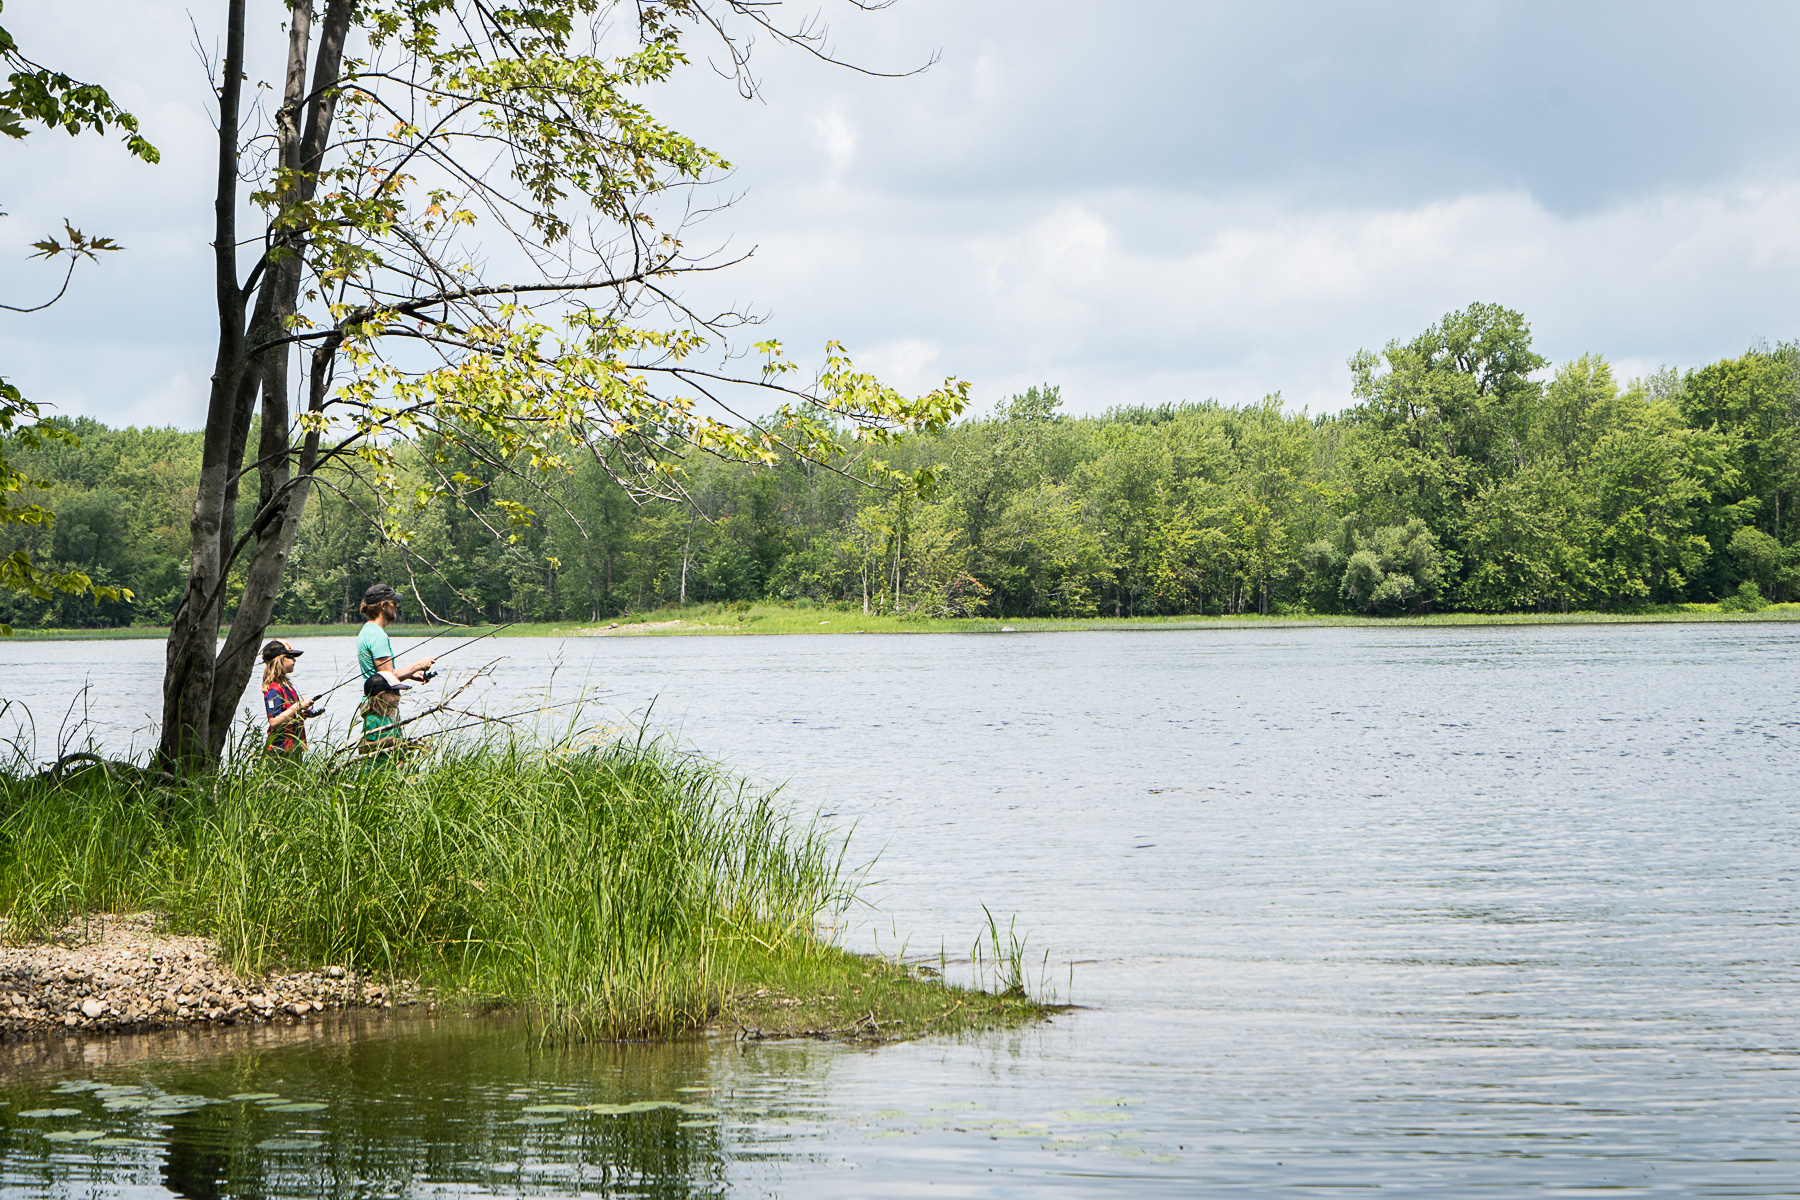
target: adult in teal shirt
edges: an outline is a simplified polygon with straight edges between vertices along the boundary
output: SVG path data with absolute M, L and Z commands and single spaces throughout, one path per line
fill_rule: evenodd
M 423 680 L 434 664 L 436 658 L 423 658 L 400 670 L 394 666 L 392 641 L 386 631 L 386 626 L 399 618 L 399 595 L 389 584 L 377 583 L 365 592 L 360 608 L 367 621 L 357 636 L 357 656 L 361 675 L 365 683 L 379 672 L 391 672 L 397 682 L 412 679 Z

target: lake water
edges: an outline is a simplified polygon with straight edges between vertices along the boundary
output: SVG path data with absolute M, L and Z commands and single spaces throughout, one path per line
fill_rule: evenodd
M 879 856 L 853 945 L 966 955 L 990 910 L 1026 935 L 1037 974 L 1084 1009 L 1023 1032 L 877 1048 L 731 1041 L 533 1050 L 518 1030 L 450 1017 L 360 1026 L 357 1037 L 255 1030 L 26 1045 L 0 1051 L 0 1191 L 63 1196 L 880 1196 L 1321 1195 L 1369 1189 L 1416 1196 L 1800 1195 L 1800 983 L 1798 626 L 1646 626 L 1141 632 L 984 636 L 497 640 L 454 657 L 505 656 L 480 703 L 511 712 L 535 693 L 601 692 L 590 717 L 664 728 L 855 827 L 852 860 Z M 59 711 L 85 676 L 108 681 L 87 705 L 96 736 L 123 749 L 155 709 L 160 643 L 0 643 L 0 696 Z M 265 1092 L 325 1108 L 283 1112 L 246 1100 L 150 1115 L 60 1087 L 89 1081 L 213 1097 Z M 348 667 L 347 638 L 308 640 L 301 690 Z M 527 1108 L 662 1100 L 690 1106 L 635 1112 L 526 1112 Z M 102 1145 L 46 1136 L 99 1131 Z

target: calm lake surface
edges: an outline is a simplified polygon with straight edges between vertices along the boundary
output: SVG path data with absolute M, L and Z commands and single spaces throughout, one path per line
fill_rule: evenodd
M 61 1196 L 874 1196 L 1327 1195 L 1358 1188 L 1413 1195 L 1800 1195 L 1800 794 L 1800 627 L 1654 626 L 1137 632 L 986 636 L 499 640 L 454 655 L 463 669 L 505 654 L 479 703 L 495 713 L 598 690 L 588 719 L 656 727 L 787 790 L 797 807 L 855 827 L 851 860 L 879 859 L 851 944 L 965 957 L 989 910 L 1023 934 L 1046 985 L 1087 1008 L 1019 1033 L 880 1048 L 705 1041 L 538 1051 L 513 1027 L 457 1018 L 0 1047 L 0 1192 Z M 0 643 L 0 697 L 30 703 L 45 757 L 72 692 L 91 677 L 90 731 L 110 748 L 145 747 L 159 689 L 160 642 Z M 353 660 L 349 638 L 305 640 L 301 691 L 334 683 Z M 686 1104 L 686 1108 L 568 1113 L 554 1106 Z M 276 1111 L 253 1092 L 324 1108 Z

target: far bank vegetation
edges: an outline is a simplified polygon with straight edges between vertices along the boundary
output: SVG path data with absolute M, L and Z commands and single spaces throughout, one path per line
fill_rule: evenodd
M 1567 612 L 1720 601 L 1729 609 L 1800 598 L 1800 383 L 1800 347 L 1761 348 L 1703 368 L 1621 383 L 1599 356 L 1551 366 L 1533 352 L 1524 319 L 1496 306 L 1471 305 L 1411 340 L 1353 359 L 1354 403 L 1340 414 L 1316 418 L 1284 407 L 1277 396 L 1237 407 L 1210 402 L 1115 408 L 1098 417 L 1066 417 L 1056 387 L 1031 388 L 992 414 L 882 449 L 888 466 L 933 472 L 935 487 L 896 494 L 789 455 L 770 469 L 693 454 L 683 465 L 692 506 L 635 503 L 599 464 L 587 462 L 565 477 L 500 476 L 474 497 L 433 499 L 405 518 L 417 533 L 406 549 L 380 541 L 357 493 L 319 495 L 307 512 L 274 619 L 291 625 L 347 621 L 367 580 L 414 577 L 430 610 L 454 620 L 599 621 L 679 603 L 816 602 L 917 617 L 1058 617 L 1257 613 Z M 0 595 L 0 617 L 24 628 L 166 623 L 180 597 L 200 435 L 76 422 L 80 442 L 8 451 L 55 487 L 45 497 L 56 524 L 4 531 L 44 560 L 132 590 L 133 602 Z

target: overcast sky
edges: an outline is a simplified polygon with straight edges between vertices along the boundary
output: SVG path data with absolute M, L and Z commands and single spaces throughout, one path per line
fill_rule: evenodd
M 1348 356 L 1418 332 L 1444 312 L 1483 299 L 1522 310 L 1552 360 L 1597 351 L 1628 377 L 1668 364 L 1691 366 L 1800 333 L 1800 76 L 1791 69 L 1800 5 L 1773 3 L 1202 3 L 1195 0 L 904 0 L 873 16 L 828 8 L 842 53 L 869 66 L 903 68 L 942 56 L 923 76 L 873 80 L 763 45 L 754 59 L 765 95 L 746 103 L 699 64 L 652 104 L 734 162 L 739 204 L 708 229 L 755 256 L 700 298 L 746 302 L 769 316 L 767 330 L 804 355 L 834 337 L 902 388 L 925 390 L 949 373 L 973 381 L 979 409 L 1037 381 L 1061 384 L 1069 411 L 1208 398 L 1243 404 L 1270 392 L 1319 413 L 1348 403 Z M 127 159 L 116 141 L 41 132 L 0 149 L 0 301 L 32 303 L 54 291 L 56 275 L 25 248 L 64 217 L 129 247 L 78 277 L 69 300 L 38 316 L 0 315 L 0 371 L 37 399 L 116 423 L 199 425 L 211 362 L 209 96 L 188 19 L 214 44 L 217 0 L 9 0 L 1 19 L 34 58 L 108 85 L 166 155 L 156 168 Z M 252 38 L 279 51 L 279 4 L 253 0 Z

